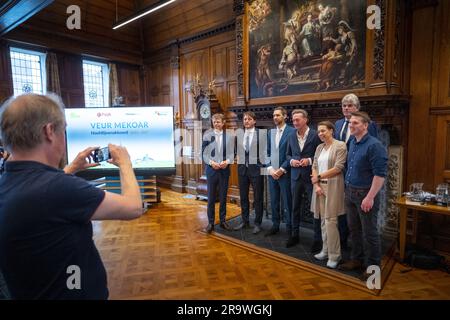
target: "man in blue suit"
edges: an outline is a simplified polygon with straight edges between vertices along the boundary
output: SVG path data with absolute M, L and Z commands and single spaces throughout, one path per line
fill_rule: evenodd
M 264 236 L 270 236 L 278 233 L 281 219 L 280 210 L 280 196 L 283 204 L 283 208 L 286 214 L 285 216 L 286 226 L 289 236 L 292 231 L 291 219 L 292 209 L 292 200 L 290 178 L 290 166 L 286 158 L 288 137 L 296 130 L 286 124 L 287 112 L 283 107 L 276 107 L 273 113 L 273 118 L 276 128 L 271 130 L 268 140 L 268 151 L 269 161 L 268 165 L 269 181 L 272 215 L 272 227 Z
M 214 230 L 215 218 L 215 205 L 217 188 L 219 192 L 220 208 L 219 212 L 221 229 L 232 230 L 226 221 L 226 203 L 230 171 L 230 165 L 233 161 L 234 155 L 234 137 L 230 137 L 224 129 L 225 125 L 225 118 L 223 114 L 213 114 L 212 119 L 214 130 L 206 131 L 203 138 L 202 149 L 202 154 L 206 167 L 207 186 L 208 198 L 207 212 L 208 218 L 208 225 L 205 230 L 208 234 Z
M 287 159 L 291 167 L 291 187 L 293 200 L 292 215 L 292 232 L 286 244 L 286 247 L 291 247 L 299 243 L 299 230 L 301 210 L 303 203 L 303 195 L 306 191 L 310 200 L 312 196 L 312 189 L 311 176 L 313 159 L 318 145 L 322 143 L 318 136 L 316 131 L 308 127 L 308 114 L 306 110 L 299 109 L 292 112 L 292 117 L 294 126 L 297 130 L 289 136 L 287 151 Z M 321 237 L 320 225 L 314 219 L 314 241 L 317 242 Z
M 261 232 L 261 227 L 263 216 L 263 205 L 264 177 L 261 172 L 265 165 L 266 161 L 261 155 L 267 150 L 267 146 L 264 142 L 266 136 L 261 139 L 259 130 L 255 128 L 256 122 L 256 116 L 252 111 L 244 112 L 243 123 L 245 130 L 242 137 L 241 131 L 238 131 L 237 138 L 238 170 L 238 179 L 240 199 L 242 214 L 242 222 L 234 230 L 250 228 L 249 214 L 250 210 L 249 203 L 249 186 L 251 185 L 253 190 L 254 200 L 255 216 L 253 234 Z
M 349 150 L 350 140 L 354 138 L 350 133 L 349 123 L 352 113 L 356 112 L 360 110 L 360 102 L 358 97 L 354 94 L 347 94 L 342 100 L 342 112 L 345 117 L 339 120 L 335 123 L 336 129 L 334 133 L 335 140 L 336 139 L 347 143 L 347 148 Z M 347 240 L 349 235 L 349 231 L 347 221 L 347 215 L 342 215 L 338 217 L 338 224 L 341 244 L 341 248 L 346 249 L 347 247 Z M 368 134 L 378 139 L 378 127 L 374 121 L 370 121 L 368 128 Z

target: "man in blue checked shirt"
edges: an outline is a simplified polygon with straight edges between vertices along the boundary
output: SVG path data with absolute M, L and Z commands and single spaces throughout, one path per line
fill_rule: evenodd
M 386 149 L 379 140 L 369 134 L 368 129 L 371 120 L 365 112 L 356 112 L 351 115 L 349 126 L 352 135 L 356 139 L 351 139 L 348 150 L 346 175 L 345 180 L 345 205 L 352 244 L 351 260 L 339 266 L 343 270 L 352 270 L 359 269 L 366 270 L 367 267 L 375 265 L 380 266 L 381 262 L 381 251 L 380 236 L 377 224 L 377 220 L 380 203 L 379 192 L 383 186 L 387 172 L 387 165 L 388 159 Z M 362 278 L 366 279 L 371 275 L 364 271 Z

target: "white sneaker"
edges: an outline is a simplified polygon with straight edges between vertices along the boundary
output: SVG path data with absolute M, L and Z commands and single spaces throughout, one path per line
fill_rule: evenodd
M 327 259 L 328 257 L 327 253 L 325 253 L 321 251 L 321 252 L 315 255 L 314 254 L 314 258 L 321 261 Z
M 336 269 L 339 263 L 340 259 L 334 260 L 329 259 L 327 262 L 327 267 L 332 269 Z

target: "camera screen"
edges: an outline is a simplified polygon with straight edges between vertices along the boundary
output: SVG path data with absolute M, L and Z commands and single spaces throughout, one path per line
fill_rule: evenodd
M 110 158 L 109 153 L 109 148 L 107 147 L 99 149 L 98 149 L 94 151 L 93 160 L 97 163 L 106 161 Z

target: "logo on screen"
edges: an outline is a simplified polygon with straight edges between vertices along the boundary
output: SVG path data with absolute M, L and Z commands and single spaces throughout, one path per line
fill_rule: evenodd
M 107 113 L 99 112 L 97 113 L 97 117 L 110 117 L 111 115 L 111 113 Z

